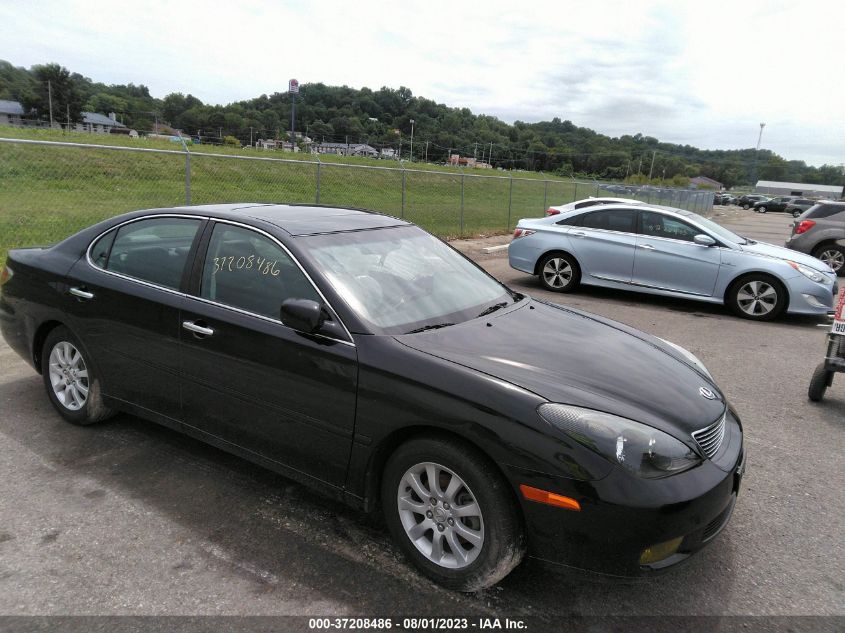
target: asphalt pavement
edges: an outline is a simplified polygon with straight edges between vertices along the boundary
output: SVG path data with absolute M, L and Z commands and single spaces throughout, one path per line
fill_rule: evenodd
M 529 560 L 493 589 L 466 595 L 443 590 L 417 575 L 391 544 L 382 520 L 341 507 L 294 483 L 233 456 L 138 418 L 122 415 L 100 426 L 81 428 L 64 423 L 50 406 L 40 377 L 2 343 L 0 347 L 0 614 L 296 615 L 530 615 L 552 623 L 563 617 L 598 615 L 845 615 L 845 485 L 845 376 L 837 378 L 822 404 L 809 403 L 806 394 L 811 372 L 823 356 L 826 328 L 820 320 L 791 317 L 772 323 L 753 323 L 731 316 L 724 307 L 585 287 L 570 295 L 547 294 L 532 277 L 508 268 L 506 253 L 474 255 L 485 268 L 520 291 L 608 316 L 687 347 L 705 362 L 742 417 L 749 454 L 748 468 L 732 521 L 713 544 L 669 575 L 647 580 L 609 580 L 582 573 L 549 569 Z M 782 245 L 793 218 L 784 215 L 735 212 L 716 218 L 744 235 Z

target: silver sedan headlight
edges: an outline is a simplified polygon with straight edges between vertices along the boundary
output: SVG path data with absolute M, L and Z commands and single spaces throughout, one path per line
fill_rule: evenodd
M 817 283 L 832 284 L 832 280 L 822 273 L 811 268 L 798 263 L 797 262 L 789 261 L 789 265 L 804 276 Z
M 581 444 L 613 463 L 621 466 L 636 476 L 650 479 L 663 477 L 684 471 L 702 462 L 701 458 L 689 447 L 671 435 L 652 427 L 624 418 L 603 412 L 564 404 L 549 403 L 538 406 L 538 413 L 547 422 Z

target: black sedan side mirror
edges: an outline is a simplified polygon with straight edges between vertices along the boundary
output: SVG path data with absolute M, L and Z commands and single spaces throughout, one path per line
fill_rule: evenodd
M 280 312 L 281 316 L 281 320 L 283 324 L 295 330 L 307 333 L 314 333 L 320 329 L 328 316 L 327 312 L 321 304 L 313 300 L 292 298 L 286 300 L 282 303 Z

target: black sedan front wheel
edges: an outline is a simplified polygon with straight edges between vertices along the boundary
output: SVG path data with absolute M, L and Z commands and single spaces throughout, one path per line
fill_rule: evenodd
M 89 425 L 103 420 L 111 415 L 112 411 L 104 406 L 100 394 L 100 383 L 91 364 L 83 352 L 83 347 L 75 336 L 64 326 L 59 326 L 51 331 L 46 338 L 42 350 L 42 376 L 48 396 L 52 404 L 65 420 L 78 425 Z
M 767 209 L 766 206 L 761 206 L 757 208 L 756 211 L 762 214 L 763 214 L 767 213 Z
M 541 284 L 548 290 L 556 292 L 569 292 L 577 288 L 580 282 L 580 268 L 576 260 L 568 254 L 562 253 L 549 253 L 542 259 L 538 267 Z
M 506 576 L 523 558 L 525 547 L 521 520 L 507 483 L 491 463 L 469 446 L 441 438 L 421 438 L 402 445 L 390 458 L 385 468 L 381 493 L 385 518 L 394 539 L 409 559 L 427 576 L 445 587 L 461 591 L 475 591 L 491 586 Z

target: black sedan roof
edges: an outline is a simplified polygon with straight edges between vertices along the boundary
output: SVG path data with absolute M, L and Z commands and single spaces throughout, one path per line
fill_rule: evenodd
M 242 219 L 248 217 L 265 221 L 285 231 L 292 236 L 372 229 L 394 226 L 408 225 L 406 221 L 374 212 L 350 208 L 303 204 L 233 203 L 235 204 L 220 204 L 202 205 L 155 210 L 162 212 L 183 212 L 205 214 L 228 219 Z

